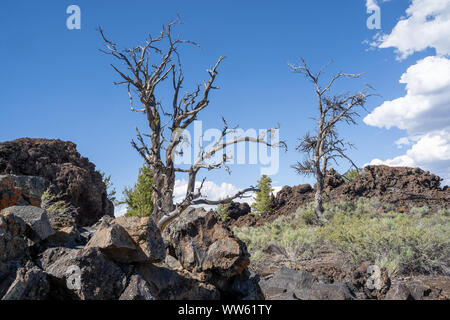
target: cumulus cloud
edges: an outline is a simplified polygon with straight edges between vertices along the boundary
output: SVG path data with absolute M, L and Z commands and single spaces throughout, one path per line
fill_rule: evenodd
M 379 35 L 374 45 L 380 48 L 395 48 L 399 56 L 399 59 L 404 59 L 415 52 L 422 51 L 428 48 L 434 48 L 438 55 L 450 54 L 450 39 L 449 35 L 450 25 L 450 0 L 413 0 L 411 5 L 406 11 L 406 17 L 401 19 L 394 28 L 390 34 Z M 367 3 L 374 1 L 368 0 Z
M 126 204 L 122 204 L 115 206 L 114 211 L 114 215 L 115 217 L 119 217 L 125 215 L 127 211 L 127 207 Z
M 425 134 L 403 155 L 390 159 L 385 160 L 375 159 L 370 162 L 370 164 L 378 165 L 379 164 L 385 164 L 391 166 L 397 166 L 420 167 L 439 175 L 444 178 L 444 184 L 450 184 L 450 129 L 444 129 Z
M 389 128 L 394 127 L 407 130 L 411 134 L 430 131 L 429 130 L 446 128 L 450 123 L 450 60 L 444 57 L 431 56 L 419 61 L 414 65 L 408 68 L 406 72 L 402 76 L 399 82 L 406 85 L 406 95 L 394 100 L 385 102 L 363 119 L 365 123 L 372 126 Z
M 415 65 L 410 66 L 402 76 L 399 82 L 406 85 L 406 94 L 402 97 L 390 101 L 386 101 L 364 118 L 364 122 L 369 125 L 388 129 L 395 127 L 406 130 L 409 136 L 395 141 L 398 147 L 411 146 L 404 155 L 385 160 L 375 159 L 370 164 L 385 164 L 393 166 L 401 166 L 420 167 L 438 174 L 444 178 L 444 183 L 450 183 L 450 60 L 448 56 L 450 52 L 450 0 L 413 0 L 411 5 L 406 12 L 407 16 L 399 21 L 390 34 L 379 36 L 377 41 L 374 45 L 380 48 L 395 48 L 401 60 L 417 52 L 430 48 L 436 49 L 436 56 L 430 56 L 418 61 Z

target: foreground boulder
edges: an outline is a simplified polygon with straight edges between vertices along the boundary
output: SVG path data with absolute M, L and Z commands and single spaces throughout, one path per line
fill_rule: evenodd
M 160 232 L 152 220 L 148 218 L 128 217 L 122 217 L 117 219 L 113 219 L 104 217 L 99 224 L 98 229 L 91 237 L 85 248 L 86 249 L 97 247 L 111 259 L 121 263 L 146 262 L 159 262 L 165 259 L 165 246 Z
M 272 275 L 260 281 L 259 283 L 266 299 L 275 300 L 353 300 L 355 298 L 345 283 L 339 283 L 329 284 L 319 283 L 317 278 L 307 271 L 292 270 L 285 267 L 282 267 Z
M 155 294 L 155 290 L 143 279 L 141 275 L 137 274 L 132 275 L 126 288 L 119 298 L 119 300 L 156 300 Z
M 2 215 L 13 215 L 20 218 L 28 225 L 35 235 L 39 240 L 43 240 L 47 238 L 55 233 L 50 224 L 47 214 L 45 210 L 37 207 L 31 206 L 15 206 L 4 209 L 0 213 Z
M 111 259 L 118 262 L 127 263 L 144 260 L 133 241 L 124 228 L 116 224 L 105 226 L 101 226 L 97 232 L 92 237 L 86 245 L 85 249 L 93 248 L 97 247 L 98 248 Z
M 177 271 L 170 269 L 163 265 L 157 265 L 150 263 L 144 263 L 139 265 L 137 271 L 153 289 L 154 295 L 158 300 L 217 300 L 221 298 L 221 295 L 218 289 L 210 283 L 196 279 L 196 275 L 185 271 Z
M 80 299 L 85 300 L 103 300 L 118 299 L 121 293 L 125 289 L 126 283 L 126 276 L 119 266 L 110 260 L 97 248 L 92 248 L 85 250 L 79 250 L 75 249 L 58 252 L 53 248 L 48 252 L 44 252 L 41 263 L 43 269 L 57 285 L 70 292 Z
M 0 262 L 7 261 L 22 257 L 24 255 L 28 253 L 28 248 L 35 244 L 33 241 L 27 237 L 28 227 L 24 220 L 19 217 L 13 214 L 7 213 L 0 214 Z
M 50 286 L 48 278 L 46 274 L 39 268 L 30 264 L 25 267 L 17 269 L 16 277 L 12 284 L 9 287 L 6 293 L 3 295 L 2 300 L 43 300 L 47 299 L 50 290 Z
M 95 165 L 86 158 L 80 156 L 74 143 L 59 140 L 23 138 L 17 140 L 0 143 L 0 174 L 6 174 L 36 176 L 46 179 L 49 183 L 49 189 L 55 201 L 65 201 L 77 208 L 76 222 L 78 226 L 86 226 L 91 225 L 104 215 L 113 216 L 114 207 L 107 197 L 106 187 L 99 172 L 95 171 Z
M 193 273 L 202 273 L 209 279 L 214 278 L 218 281 L 225 279 L 225 280 L 242 273 L 249 263 L 249 255 L 244 244 L 239 240 L 234 237 L 230 230 L 226 228 L 218 221 L 218 217 L 212 212 L 208 212 L 201 208 L 186 210 L 173 222 L 164 230 L 163 235 L 165 241 L 168 248 L 168 252 L 177 259 L 186 270 Z
M 163 261 L 165 257 L 165 245 L 160 231 L 150 217 L 123 217 L 120 217 L 114 220 L 114 223 L 124 228 L 134 242 L 137 246 L 142 257 L 144 258 L 140 261 L 157 262 Z

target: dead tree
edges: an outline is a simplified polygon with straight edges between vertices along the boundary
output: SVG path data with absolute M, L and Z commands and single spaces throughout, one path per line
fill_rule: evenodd
M 106 49 L 100 50 L 106 54 L 111 55 L 120 62 L 121 66 L 111 65 L 121 78 L 117 85 L 123 85 L 127 87 L 131 111 L 140 112 L 146 116 L 149 133 L 142 133 L 136 127 L 137 139 L 131 141 L 132 145 L 143 158 L 153 171 L 154 179 L 154 193 L 153 197 L 154 205 L 153 217 L 158 226 L 162 229 L 185 209 L 192 205 L 203 204 L 217 204 L 229 202 L 235 198 L 242 197 L 247 192 L 257 190 L 252 186 L 228 198 L 217 201 L 202 199 L 201 191 L 203 184 L 195 191 L 195 184 L 198 172 L 203 168 L 208 170 L 217 169 L 226 166 L 227 157 L 223 151 L 227 146 L 246 141 L 265 144 L 270 147 L 275 146 L 268 141 L 267 135 L 271 133 L 272 129 L 266 130 L 264 134 L 257 137 L 239 137 L 232 139 L 225 139 L 233 132 L 224 121 L 225 126 L 222 132 L 222 137 L 226 142 L 218 142 L 207 150 L 202 150 L 195 161 L 188 169 L 176 167 L 174 160 L 181 142 L 183 141 L 182 132 L 190 126 L 197 117 L 199 113 L 209 105 L 209 98 L 211 91 L 218 88 L 214 84 L 218 72 L 218 68 L 225 57 L 221 56 L 212 68 L 207 71 L 209 78 L 203 85 L 197 84 L 191 92 L 182 93 L 184 79 L 179 48 L 183 45 L 199 46 L 194 42 L 173 37 L 172 28 L 182 22 L 178 19 L 164 26 L 159 34 L 155 37 L 149 36 L 142 45 L 122 50 L 113 42 L 107 39 L 100 27 L 100 35 L 104 41 Z M 173 202 L 173 197 L 176 173 L 183 173 L 188 174 L 188 186 L 184 200 L 176 206 Z M 170 106 L 166 109 L 159 98 L 157 90 L 167 79 L 171 88 Z M 220 162 L 210 164 L 204 162 L 220 152 L 224 153 Z M 140 106 L 135 106 L 134 100 L 139 100 Z
M 292 167 L 296 170 L 298 174 L 307 175 L 314 175 L 316 179 L 315 196 L 315 209 L 316 219 L 320 222 L 327 222 L 323 215 L 324 210 L 323 203 L 324 187 L 328 164 L 333 161 L 337 166 L 337 159 L 343 159 L 348 160 L 353 167 L 358 168 L 351 159 L 347 156 L 346 152 L 348 148 L 354 148 L 352 144 L 339 137 L 336 126 L 340 123 L 345 123 L 349 125 L 356 124 L 355 120 L 359 115 L 356 110 L 358 107 L 363 109 L 367 99 L 370 95 L 366 90 L 371 87 L 364 88 L 359 92 L 351 94 L 347 93 L 339 95 L 329 95 L 330 90 L 337 79 L 346 78 L 360 78 L 363 74 L 351 74 L 339 72 L 331 78 L 325 88 L 320 85 L 320 78 L 326 66 L 314 75 L 311 71 L 303 58 L 302 63 L 298 65 L 289 64 L 292 72 L 300 74 L 304 76 L 313 83 L 315 92 L 317 99 L 317 106 L 319 113 L 319 117 L 314 119 L 316 122 L 316 127 L 313 134 L 307 132 L 305 136 L 301 139 L 296 150 L 306 154 L 305 159 Z

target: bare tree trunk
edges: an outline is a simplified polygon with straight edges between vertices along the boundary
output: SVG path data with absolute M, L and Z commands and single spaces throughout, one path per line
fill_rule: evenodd
M 182 22 L 178 19 L 166 25 L 157 37 L 149 36 L 145 43 L 132 48 L 122 50 L 118 49 L 116 44 L 107 39 L 99 27 L 99 31 L 105 43 L 106 49 L 100 51 L 119 60 L 122 71 L 115 66 L 111 65 L 122 79 L 114 84 L 127 85 L 131 111 L 145 113 L 150 131 L 142 134 L 136 127 L 138 141 L 132 140 L 132 145 L 144 159 L 153 172 L 154 191 L 152 200 L 154 204 L 153 217 L 157 224 L 162 230 L 169 223 L 190 206 L 200 204 L 216 204 L 230 202 L 235 198 L 242 197 L 244 193 L 258 190 L 252 187 L 243 190 L 228 198 L 216 201 L 209 201 L 202 198 L 201 190 L 203 183 L 195 191 L 195 182 L 198 171 L 202 168 L 209 170 L 226 167 L 227 156 L 224 150 L 229 145 L 248 142 L 264 144 L 270 147 L 286 147 L 285 142 L 269 143 L 267 134 L 271 134 L 273 129 L 269 129 L 256 138 L 245 136 L 233 137 L 229 139 L 234 133 L 234 129 L 229 129 L 225 120 L 221 140 L 216 142 L 213 147 L 202 151 L 195 163 L 188 169 L 175 167 L 174 158 L 181 141 L 179 133 L 189 128 L 196 119 L 199 113 L 209 105 L 209 92 L 219 88 L 214 85 L 220 63 L 225 57 L 221 56 L 213 67 L 206 70 L 210 78 L 203 85 L 197 84 L 193 90 L 181 96 L 180 91 L 183 87 L 184 77 L 181 64 L 181 59 L 178 50 L 179 45 L 188 44 L 199 46 L 194 42 L 173 37 L 171 32 L 173 26 Z M 189 173 L 188 188 L 184 199 L 175 206 L 173 197 L 176 173 Z M 172 103 L 169 111 L 156 95 L 157 87 L 169 78 L 172 88 Z M 223 153 L 223 158 L 216 163 L 208 164 L 204 162 L 219 153 Z M 133 97 L 138 97 L 141 105 L 136 107 Z M 151 145 L 145 142 L 143 136 L 150 138 Z M 164 160 L 161 153 L 165 153 Z
M 329 96 L 327 94 L 336 80 L 343 78 L 360 78 L 362 74 L 349 74 L 340 72 L 332 77 L 325 88 L 320 85 L 319 80 L 324 68 L 314 75 L 308 67 L 304 59 L 302 59 L 302 64 L 297 66 L 290 64 L 292 72 L 301 74 L 313 82 L 315 89 L 320 118 L 316 119 L 317 123 L 317 131 L 313 136 L 308 132 L 297 147 L 298 150 L 307 154 L 307 158 L 293 166 L 299 174 L 307 175 L 314 174 L 316 178 L 316 185 L 314 209 L 317 220 L 321 223 L 328 222 L 324 215 L 323 198 L 325 181 L 328 162 L 333 161 L 336 165 L 338 159 L 347 159 L 357 170 L 357 167 L 349 157 L 345 154 L 346 150 L 345 146 L 353 147 L 353 145 L 338 137 L 338 133 L 336 127 L 337 123 L 342 122 L 349 124 L 356 124 L 355 118 L 359 115 L 353 110 L 356 106 L 364 108 L 367 98 L 370 96 L 365 89 L 354 94 L 348 94 Z

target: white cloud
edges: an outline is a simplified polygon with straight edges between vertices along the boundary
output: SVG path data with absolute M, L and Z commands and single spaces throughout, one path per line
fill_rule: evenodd
M 399 139 L 394 142 L 400 150 L 403 146 L 404 145 L 410 145 L 411 143 L 409 137 L 403 137 Z
M 438 55 L 450 54 L 450 0 L 412 0 L 412 3 L 406 11 L 407 16 L 399 21 L 390 34 L 384 35 L 379 35 L 374 45 L 380 48 L 395 48 L 399 55 L 399 59 L 404 59 L 416 52 L 422 51 L 428 48 L 434 48 Z M 368 0 L 366 5 L 375 1 Z
M 387 128 L 396 127 L 407 130 L 411 134 L 419 132 L 426 132 L 430 130 L 444 128 L 450 124 L 450 60 L 443 57 L 431 56 L 419 61 L 414 65 L 408 68 L 406 72 L 402 76 L 399 82 L 405 84 L 407 92 L 405 96 L 391 101 L 385 101 L 381 106 L 377 107 L 374 111 L 364 118 L 364 122 L 368 125 Z
M 215 183 L 210 181 L 205 181 L 203 186 L 202 191 L 203 198 L 210 200 L 220 200 L 226 198 L 235 194 L 241 190 L 232 184 L 223 182 L 220 186 Z M 176 180 L 174 190 L 174 202 L 176 203 L 182 201 L 185 195 L 187 187 L 187 181 L 183 179 L 181 180 Z M 234 200 L 237 202 L 245 202 L 251 205 L 254 201 L 254 192 L 250 192 L 245 195 L 250 197 Z M 281 190 L 282 186 L 274 186 L 273 191 L 274 195 Z M 201 181 L 196 181 L 196 189 L 200 186 Z
M 450 128 L 429 133 L 423 136 L 403 155 L 390 159 L 385 160 L 375 159 L 369 163 L 374 165 L 383 164 L 393 166 L 420 167 L 431 172 L 439 175 L 444 178 L 444 184 L 450 184 Z
M 390 34 L 379 36 L 378 41 L 374 45 L 380 48 L 395 48 L 401 60 L 416 52 L 431 48 L 436 50 L 437 56 L 430 56 L 409 67 L 400 79 L 400 83 L 407 85 L 405 96 L 385 102 L 364 118 L 364 122 L 369 125 L 388 129 L 395 127 L 406 130 L 409 135 L 394 142 L 399 146 L 411 145 L 404 155 L 385 160 L 375 159 L 370 164 L 384 164 L 395 166 L 421 167 L 439 175 L 445 179 L 444 183 L 449 183 L 450 179 L 450 59 L 445 56 L 450 54 L 450 0 L 412 0 L 412 4 L 406 11 L 407 17 L 400 20 Z
M 122 204 L 114 207 L 114 215 L 115 217 L 119 217 L 125 215 L 127 211 L 127 207 L 126 204 Z

